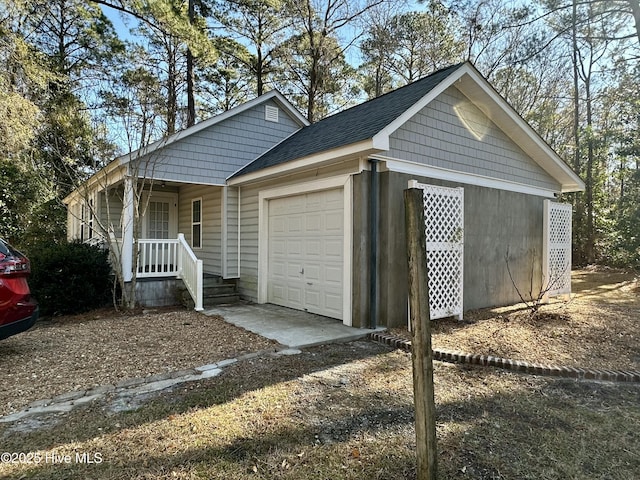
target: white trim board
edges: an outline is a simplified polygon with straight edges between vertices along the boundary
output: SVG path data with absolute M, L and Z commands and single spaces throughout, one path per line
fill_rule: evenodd
M 555 198 L 559 192 L 541 187 L 537 187 L 506 180 L 498 179 L 481 175 L 461 172 L 457 171 L 394 158 L 376 155 L 372 155 L 371 157 L 385 162 L 386 169 L 390 171 L 458 183 L 496 189 L 525 194 L 540 196 L 546 198 Z
M 258 286 L 257 291 L 258 303 L 266 303 L 268 298 L 267 288 L 268 278 L 268 250 L 269 238 L 268 234 L 269 200 L 284 197 L 309 193 L 336 188 L 343 188 L 343 207 L 344 211 L 343 218 L 344 235 L 343 244 L 343 325 L 352 326 L 352 238 L 353 234 L 352 215 L 352 174 L 346 174 L 287 186 L 270 188 L 260 191 L 258 204 L 259 208 L 258 217 L 259 221 L 258 244 Z
M 228 188 L 230 187 L 224 186 L 221 192 L 221 261 L 222 265 L 221 266 L 222 278 L 228 278 L 228 254 L 227 250 L 228 246 L 227 238 L 228 232 Z
M 349 160 L 368 156 L 372 153 L 380 151 L 372 148 L 372 140 L 363 141 L 330 150 L 319 152 L 310 156 L 300 158 L 283 163 L 268 167 L 232 178 L 235 173 L 227 178 L 227 184 L 232 186 L 241 185 L 268 180 L 276 178 L 280 179 L 287 174 L 300 173 L 336 163 L 345 160 Z

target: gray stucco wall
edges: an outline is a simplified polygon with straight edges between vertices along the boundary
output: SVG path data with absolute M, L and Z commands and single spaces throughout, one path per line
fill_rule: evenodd
M 139 304 L 144 307 L 157 307 L 179 305 L 178 289 L 182 284 L 182 280 L 174 278 L 150 279 L 138 279 L 136 283 L 136 298 Z
M 545 198 L 499 190 L 422 178 L 393 172 L 379 173 L 380 188 L 378 295 L 378 323 L 387 326 L 405 326 L 407 322 L 407 275 L 403 193 L 409 179 L 415 179 L 422 183 L 452 187 L 462 186 L 465 190 L 464 291 L 464 310 L 518 303 L 520 300 L 507 272 L 505 256 L 509 253 L 509 265 L 519 290 L 529 292 L 530 278 L 534 277 L 534 290 L 540 288 L 541 275 L 543 204 Z M 361 276 L 355 274 L 353 284 L 353 308 L 354 326 L 367 326 L 369 322 L 369 285 L 368 281 L 369 243 L 365 240 L 369 230 L 368 210 L 369 171 L 354 176 L 354 231 L 354 272 L 360 272 Z

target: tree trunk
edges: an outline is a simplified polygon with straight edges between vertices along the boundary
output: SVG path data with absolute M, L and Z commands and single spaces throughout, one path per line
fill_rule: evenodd
M 196 120 L 194 82 L 194 57 L 190 48 L 188 48 L 186 53 L 187 85 L 187 120 L 186 118 L 187 127 L 193 126 Z M 194 4 L 194 0 L 189 0 L 188 5 L 188 13 L 189 21 L 193 24 L 195 17 Z
M 170 135 L 175 132 L 177 112 L 177 77 L 176 56 L 176 52 L 171 38 L 167 38 L 168 67 L 167 74 L 167 108 L 166 119 L 167 125 L 165 134 Z
M 412 340 L 412 355 L 417 463 L 416 480 L 435 480 L 437 476 L 437 455 L 435 409 L 433 374 L 433 355 L 431 341 L 428 281 L 423 194 L 421 189 L 413 188 L 404 191 L 405 215 L 410 313 Z
M 574 142 L 573 169 L 578 175 L 581 171 L 581 154 L 580 150 L 581 146 L 580 137 L 580 107 L 579 84 L 578 57 L 577 32 L 577 0 L 573 0 L 572 5 L 572 62 L 573 84 L 573 101 L 574 105 L 573 112 L 573 122 L 572 131 Z M 574 256 L 577 263 L 583 263 L 585 255 L 583 249 L 581 228 L 575 228 L 573 241 L 574 245 Z M 574 197 L 574 205 L 576 212 L 576 224 L 580 225 L 584 214 L 583 209 L 583 205 L 580 193 L 576 193 Z
M 593 133 L 592 110 L 591 85 L 590 77 L 585 80 L 585 85 L 587 124 L 588 135 L 587 140 L 586 188 L 585 192 L 586 196 L 585 200 L 587 213 L 586 236 L 585 254 L 587 263 L 593 263 L 595 260 L 595 235 L 594 214 L 593 195 L 594 181 L 593 177 L 594 161 L 594 146 Z
M 635 28 L 639 43 L 640 43 L 640 1 L 636 0 L 628 0 L 634 19 L 635 23 Z

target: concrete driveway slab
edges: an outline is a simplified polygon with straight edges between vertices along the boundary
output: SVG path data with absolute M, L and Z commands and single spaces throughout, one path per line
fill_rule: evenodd
M 205 315 L 220 315 L 229 323 L 278 342 L 290 348 L 303 348 L 328 343 L 347 342 L 363 338 L 372 332 L 386 330 L 382 328 L 376 330 L 355 328 L 345 326 L 338 320 L 271 304 L 243 304 L 237 305 L 220 306 L 204 311 Z

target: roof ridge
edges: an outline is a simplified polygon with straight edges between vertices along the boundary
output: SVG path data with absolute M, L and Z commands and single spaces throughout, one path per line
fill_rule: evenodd
M 383 94 L 365 101 L 353 106 L 335 113 L 302 128 L 307 128 L 319 123 L 355 109 L 371 104 L 373 102 L 379 101 L 384 99 L 391 95 L 395 94 L 411 87 L 415 88 L 415 86 L 428 80 L 432 79 L 436 76 L 448 71 L 453 71 L 465 64 L 467 61 L 445 67 L 440 69 L 411 82 L 389 91 Z

